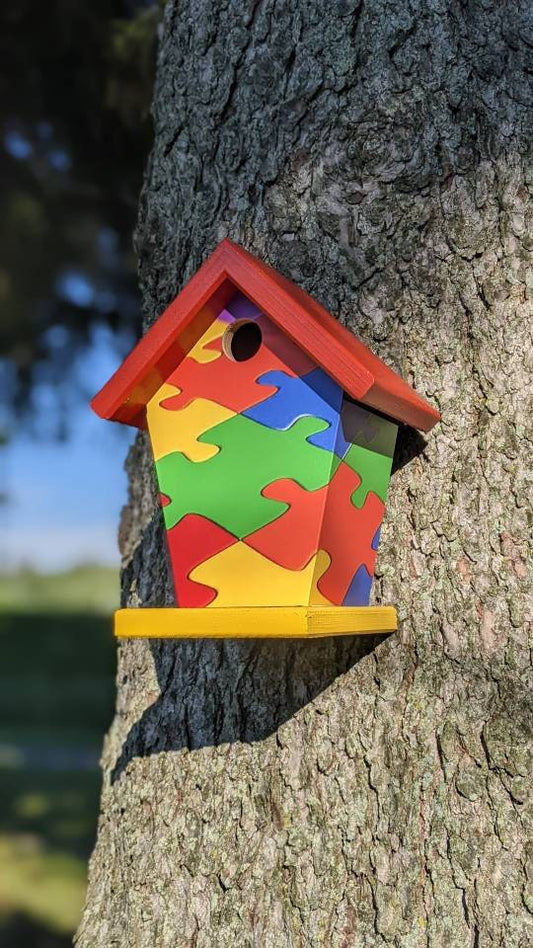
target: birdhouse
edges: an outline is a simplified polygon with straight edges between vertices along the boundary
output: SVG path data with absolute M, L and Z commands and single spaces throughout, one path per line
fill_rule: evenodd
M 175 609 L 120 609 L 115 620 L 116 635 L 165 636 L 311 636 L 395 630 L 397 616 L 393 607 L 368 605 L 398 426 L 400 422 L 428 431 L 440 414 L 305 292 L 229 240 L 224 240 L 159 318 L 92 402 L 93 409 L 103 418 L 149 430 L 176 597 Z

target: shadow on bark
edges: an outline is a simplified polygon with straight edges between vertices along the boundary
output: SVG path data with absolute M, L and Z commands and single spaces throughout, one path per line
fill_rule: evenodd
M 132 759 L 186 748 L 191 750 L 228 743 L 261 741 L 275 732 L 279 727 L 376 647 L 387 635 L 349 636 L 305 641 L 289 640 L 193 640 L 174 642 L 154 639 L 150 645 L 161 693 L 156 702 L 146 709 L 129 733 L 111 775 L 112 784 L 118 779 Z M 224 675 L 218 674 L 223 665 Z
M 387 635 L 345 636 L 311 640 L 191 640 L 179 641 L 151 640 L 150 647 L 160 690 L 160 696 L 143 714 L 130 731 L 111 774 L 112 783 L 118 779 L 132 759 L 186 748 L 191 750 L 228 743 L 262 741 L 374 649 Z M 124 588 L 128 588 L 128 574 L 139 575 L 137 558 L 153 557 L 166 548 L 161 518 L 159 513 L 152 521 L 137 552 L 123 578 Z M 400 425 L 392 470 L 398 470 L 424 451 L 426 441 L 417 431 Z M 147 606 L 172 605 L 170 573 L 168 569 L 158 571 L 156 587 L 140 591 Z
M 392 473 L 401 469 L 415 458 L 424 453 L 427 442 L 423 435 L 415 429 L 400 424 L 398 431 L 392 467 Z

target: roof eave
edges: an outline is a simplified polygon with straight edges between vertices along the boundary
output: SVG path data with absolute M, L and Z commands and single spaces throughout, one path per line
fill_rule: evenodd
M 208 302 L 230 284 L 244 293 L 315 361 L 331 375 L 351 397 L 395 419 L 428 432 L 440 418 L 439 413 L 343 326 L 315 300 L 280 274 L 226 238 L 217 247 L 179 294 L 150 328 L 110 379 L 92 400 L 91 406 L 100 417 L 142 427 L 145 404 L 164 379 L 165 371 L 170 372 L 186 354 L 180 347 L 178 339 Z

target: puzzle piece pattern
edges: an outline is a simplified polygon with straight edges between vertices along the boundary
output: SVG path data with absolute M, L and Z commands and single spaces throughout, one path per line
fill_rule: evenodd
M 371 547 L 371 542 L 382 519 L 384 511 L 384 504 L 374 493 L 368 493 L 363 508 L 357 508 L 347 496 L 338 491 L 336 498 L 328 495 L 321 533 L 320 544 L 331 556 L 331 566 L 318 582 L 318 590 L 334 604 L 341 605 L 348 590 L 355 570 L 362 564 L 372 576 L 374 572 L 376 553 Z
M 202 444 L 197 440 L 200 435 L 233 416 L 234 412 L 206 399 L 196 399 L 185 408 L 176 410 L 167 407 L 180 392 L 174 385 L 164 384 L 147 404 L 147 420 L 151 439 L 153 454 L 156 461 L 174 451 L 178 451 L 191 461 L 199 462 L 207 460 L 220 450 L 215 446 Z
M 340 427 L 340 414 L 343 396 L 342 389 L 319 367 L 301 378 L 290 377 L 284 372 L 272 371 L 260 376 L 258 380 L 261 384 L 275 385 L 278 389 L 273 395 L 245 411 L 246 416 L 265 426 L 279 430 L 287 430 L 299 419 L 307 416 L 319 418 L 327 422 L 327 428 L 320 432 L 311 435 L 308 440 L 312 443 L 329 451 L 337 453 L 343 449 L 345 454 L 350 445 L 344 441 Z
M 194 583 L 200 583 L 204 587 L 212 587 L 218 590 L 218 596 L 208 604 L 220 607 L 226 607 L 243 603 L 243 589 L 245 593 L 245 604 L 250 606 L 295 605 L 306 605 L 309 601 L 310 588 L 315 590 L 317 604 L 330 605 L 328 601 L 316 588 L 316 581 L 328 566 L 328 556 L 322 551 L 317 552 L 301 570 L 290 570 L 263 556 L 243 542 L 238 542 L 209 559 L 192 571 L 190 578 Z
M 372 583 L 372 576 L 363 563 L 357 570 L 351 582 L 347 592 L 343 600 L 342 605 L 351 606 L 368 605 Z
M 202 336 L 192 351 L 196 354 L 210 352 L 215 358 L 208 362 L 187 356 L 169 376 L 167 383 L 176 386 L 179 392 L 164 406 L 171 409 L 182 409 L 198 398 L 209 399 L 236 413 L 243 412 L 277 392 L 274 385 L 260 384 L 258 379 L 272 371 L 294 376 L 303 368 L 317 368 L 267 317 L 262 316 L 256 320 L 260 326 L 263 340 L 259 350 L 251 359 L 237 363 L 223 354 L 222 347 L 222 335 L 207 339 L 210 329 Z M 227 321 L 220 319 L 225 331 Z
M 317 367 L 314 361 L 307 356 L 305 352 L 260 311 L 258 307 L 242 294 L 237 293 L 230 302 L 219 318 L 231 320 L 252 320 L 258 323 L 261 330 L 263 345 L 273 353 L 284 365 L 284 370 L 297 377 L 303 376 Z
M 220 357 L 209 363 L 199 363 L 194 360 L 184 359 L 173 373 L 169 377 L 168 382 L 178 388 L 179 392 L 172 398 L 166 400 L 166 409 L 177 410 L 185 408 L 197 398 L 208 399 L 236 413 L 241 412 L 277 391 L 273 386 L 263 386 L 258 383 L 257 377 L 271 370 L 273 359 L 268 351 L 261 352 L 248 361 L 234 362 L 222 353 L 221 339 L 212 344 L 218 348 Z
M 285 511 L 288 504 L 268 499 L 261 494 L 262 487 L 285 476 L 293 479 L 309 491 L 327 485 L 330 479 L 332 465 L 338 460 L 330 453 L 310 444 L 306 439 L 309 434 L 325 426 L 325 422 L 308 418 L 301 419 L 287 431 L 278 431 L 264 427 L 241 415 L 234 416 L 199 436 L 198 442 L 220 449 L 216 455 L 199 464 L 189 461 L 181 452 L 174 452 L 159 459 L 156 464 L 160 490 L 170 498 L 170 503 L 163 508 L 167 529 L 172 528 L 186 513 L 196 513 L 207 517 L 241 538 L 267 524 Z
M 375 494 L 384 502 L 386 497 L 392 465 L 392 458 L 375 452 L 368 448 L 357 445 L 351 445 L 343 460 L 345 464 L 354 470 L 361 477 L 361 483 L 353 498 L 353 502 L 359 509 L 364 506 L 368 494 L 371 490 Z
M 373 575 L 376 553 L 371 544 L 383 517 L 384 505 L 373 493 L 368 494 L 363 508 L 359 509 L 351 502 L 360 482 L 358 475 L 350 468 L 341 462 L 330 481 L 325 487 L 315 491 L 303 490 L 298 483 L 282 480 L 263 489 L 263 496 L 289 504 L 287 511 L 278 518 L 244 540 L 269 559 L 274 559 L 286 569 L 299 570 L 319 548 L 326 551 L 330 559 L 330 565 L 318 582 L 319 591 L 333 604 L 342 604 L 355 570 L 363 563 L 369 574 Z
M 225 310 L 213 322 L 204 333 L 200 339 L 192 348 L 189 352 L 187 358 L 201 364 L 208 364 L 220 357 L 221 353 L 220 347 L 213 345 L 216 341 L 221 339 L 227 328 L 229 320 L 223 318 Z
M 378 432 L 378 424 L 379 420 L 376 415 L 369 412 L 351 400 L 345 398 L 342 408 L 342 423 L 345 437 L 349 443 L 357 443 L 365 445 L 375 440 Z
M 393 423 L 346 399 L 338 386 L 247 298 L 237 294 L 219 314 L 149 403 L 147 410 L 178 604 L 191 607 L 253 605 L 362 605 L 368 603 L 397 427 Z M 262 331 L 262 346 L 250 360 L 235 362 L 224 353 L 221 339 L 229 323 L 242 319 L 255 319 Z
M 179 523 L 167 532 L 167 537 L 173 572 L 177 604 L 190 607 L 201 607 L 206 606 L 217 597 L 217 587 L 210 588 L 208 584 L 201 585 L 190 577 L 191 572 L 205 560 L 215 557 L 223 550 L 236 543 L 236 537 L 206 518 L 193 514 L 189 514 L 182 518 Z

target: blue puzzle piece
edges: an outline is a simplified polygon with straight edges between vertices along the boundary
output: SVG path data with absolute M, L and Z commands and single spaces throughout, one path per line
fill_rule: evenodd
M 372 578 L 369 574 L 364 564 L 359 567 L 354 576 L 342 604 L 344 606 L 368 606 L 372 584 Z
M 340 431 L 340 412 L 343 394 L 341 387 L 335 382 L 321 369 L 317 368 L 300 378 L 292 377 L 281 371 L 269 371 L 258 378 L 260 384 L 275 385 L 279 390 L 262 402 L 246 410 L 243 415 L 271 429 L 284 430 L 289 428 L 300 418 L 308 416 L 327 421 L 330 427 L 307 437 L 310 443 L 343 457 L 349 447 Z
M 371 544 L 371 548 L 376 551 L 377 551 L 379 543 L 381 527 L 379 527 L 376 532 L 373 539 Z

